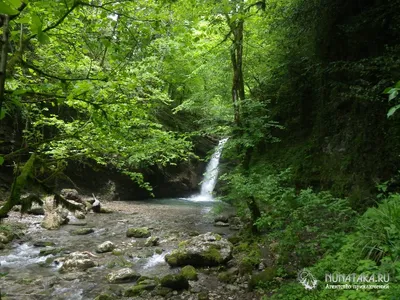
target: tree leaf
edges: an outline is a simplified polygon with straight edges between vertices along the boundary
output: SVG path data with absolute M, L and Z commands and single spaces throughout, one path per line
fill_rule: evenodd
M 389 101 L 393 100 L 394 99 L 398 96 L 398 92 L 397 89 L 393 89 L 393 90 L 389 95 Z
M 0 120 L 4 119 L 4 118 L 6 114 L 6 109 L 5 108 L 1 108 L 0 115 Z
M 2 156 L 0 156 L 0 167 L 4 162 L 4 157 Z
M 15 15 L 19 13 L 19 11 L 18 10 L 13 8 L 3 1 L 0 1 L 0 14 Z
M 400 107 L 400 105 L 397 105 L 391 108 L 390 109 L 387 114 L 387 116 L 388 118 L 392 116 Z
M 50 42 L 50 39 L 48 35 L 44 32 L 40 30 L 37 35 L 38 39 L 41 44 L 45 44 Z
M 22 2 L 19 0 L 5 0 L 5 2 L 9 4 L 12 7 L 18 9 L 21 5 Z

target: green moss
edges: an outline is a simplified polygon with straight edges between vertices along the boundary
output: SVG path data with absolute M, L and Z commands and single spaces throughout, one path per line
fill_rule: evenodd
M 127 297 L 132 297 L 137 296 L 141 294 L 145 291 L 147 290 L 148 291 L 152 290 L 157 286 L 156 282 L 150 279 L 145 279 L 147 280 L 143 280 L 138 284 L 131 287 L 124 292 L 124 296 Z
M 188 242 L 189 241 L 181 241 L 178 245 L 179 248 L 185 248 L 187 246 Z
M 100 294 L 102 295 L 98 295 L 94 300 L 112 300 L 116 298 L 108 294 Z
M 223 238 L 218 234 L 214 234 L 215 237 L 217 241 L 219 241 Z
M 232 273 L 228 272 L 224 271 L 226 272 L 222 272 L 218 274 L 218 280 L 225 283 L 233 283 L 235 279 L 235 277 Z
M 182 275 L 181 274 L 175 275 L 177 274 L 170 274 L 165 276 L 160 280 L 160 282 L 161 286 L 173 289 L 174 290 L 178 290 L 187 289 L 189 288 L 189 284 L 187 279 Z
M 142 238 L 146 238 L 150 236 L 151 234 L 148 228 L 146 227 L 141 227 L 139 228 L 129 228 L 126 233 L 126 236 L 129 237 Z
M 259 285 L 263 285 L 266 283 L 271 281 L 275 278 L 276 274 L 276 269 L 274 268 L 266 268 L 266 269 L 259 273 L 254 274 L 252 275 L 248 284 L 249 289 L 252 290 L 258 286 Z
M 198 275 L 196 270 L 193 266 L 187 265 L 181 269 L 181 275 L 182 275 L 188 280 L 196 280 L 198 279 Z
M 58 254 L 64 250 L 64 248 L 46 248 L 48 247 L 45 248 L 40 250 L 39 255 L 40 256 L 54 255 Z
M 208 250 L 203 253 L 204 258 L 212 262 L 221 263 L 223 262 L 223 259 L 219 251 L 216 249 L 212 247 L 211 246 Z

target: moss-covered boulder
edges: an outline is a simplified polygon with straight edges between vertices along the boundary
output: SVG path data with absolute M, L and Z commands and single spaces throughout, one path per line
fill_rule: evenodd
M 171 267 L 190 265 L 198 267 L 211 266 L 216 266 L 225 263 L 231 259 L 232 255 L 232 244 L 217 234 L 209 232 L 192 238 L 180 244 L 180 247 L 164 257 L 166 261 Z
M 154 290 L 157 285 L 157 282 L 154 280 L 150 279 L 146 279 L 135 285 L 129 288 L 124 292 L 124 296 L 127 297 L 132 297 L 140 295 L 143 291 L 149 291 Z
M 146 238 L 150 236 L 151 234 L 151 233 L 147 227 L 140 227 L 138 228 L 129 228 L 126 233 L 126 236 L 129 237 L 142 238 Z
M 149 237 L 148 237 L 145 243 L 145 246 L 148 247 L 153 246 L 157 246 L 159 243 L 159 237 L 151 236 Z
M 170 274 L 163 277 L 160 282 L 160 285 L 163 287 L 169 288 L 175 290 L 179 290 L 188 289 L 189 287 L 189 283 L 188 281 L 183 275 L 179 274 Z
M 187 280 L 197 280 L 198 278 L 197 270 L 192 266 L 189 265 L 182 268 L 180 274 L 184 276 Z
M 108 274 L 107 279 L 109 283 L 120 283 L 135 282 L 139 277 L 140 279 L 140 275 L 130 268 L 124 268 L 114 272 Z

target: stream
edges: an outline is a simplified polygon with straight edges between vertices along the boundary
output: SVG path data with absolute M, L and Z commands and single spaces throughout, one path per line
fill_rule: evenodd
M 198 202 L 181 199 L 165 199 L 139 202 L 107 202 L 107 207 L 113 210 L 113 214 L 88 214 L 85 220 L 76 220 L 77 224 L 86 223 L 85 227 L 93 228 L 94 232 L 87 235 L 71 235 L 71 231 L 81 227 L 74 225 L 65 225 L 55 231 L 50 231 L 40 228 L 40 222 L 43 216 L 31 216 L 20 220 L 29 224 L 29 228 L 22 241 L 15 242 L 10 250 L 2 250 L 0 258 L 0 271 L 2 275 L 0 282 L 2 289 L 2 293 L 7 295 L 6 299 L 93 299 L 100 293 L 110 290 L 123 289 L 127 284 L 117 285 L 108 283 L 105 276 L 113 270 L 126 266 L 130 266 L 141 275 L 152 277 L 161 277 L 167 274 L 179 272 L 179 268 L 171 268 L 165 263 L 164 256 L 178 246 L 179 242 L 187 239 L 196 234 L 208 232 L 214 232 L 226 237 L 233 233 L 227 227 L 214 227 L 213 222 L 212 208 L 216 203 L 203 201 Z M 88 251 L 96 255 L 99 266 L 90 269 L 85 272 L 60 273 L 55 258 L 75 251 Z M 144 247 L 145 238 L 126 238 L 126 231 L 128 227 L 142 227 L 147 226 L 151 231 L 153 236 L 160 237 L 160 245 L 156 247 Z M 118 257 L 110 253 L 96 254 L 95 247 L 105 241 L 111 241 L 126 254 Z M 56 248 L 62 248 L 61 254 L 40 256 L 39 251 L 44 248 L 33 246 L 38 242 L 52 242 Z M 203 288 L 208 292 L 215 288 L 215 279 L 204 274 L 203 283 Z M 12 214 L 11 219 L 18 218 L 17 212 Z
M 144 276 L 161 278 L 166 275 L 179 273 L 180 268 L 171 268 L 165 261 L 165 255 L 178 247 L 180 243 L 200 234 L 210 232 L 217 233 L 222 237 L 227 238 L 237 232 L 227 227 L 214 227 L 214 219 L 217 210 L 228 214 L 232 210 L 229 206 L 214 199 L 212 194 L 217 178 L 219 161 L 226 139 L 222 139 L 216 148 L 208 164 L 199 194 L 189 198 L 169 199 L 154 199 L 143 201 L 114 201 L 103 204 L 113 213 L 102 214 L 90 212 L 82 221 L 71 216 L 69 223 L 56 230 L 46 230 L 40 226 L 43 216 L 25 216 L 21 218 L 18 212 L 10 212 L 10 216 L 6 222 L 21 222 L 27 225 L 25 235 L 13 242 L 10 247 L 0 251 L 0 284 L 2 299 L 24 300 L 33 299 L 55 299 L 78 300 L 93 299 L 102 293 L 112 294 L 114 299 L 126 299 L 122 293 L 134 283 L 114 284 L 107 281 L 107 275 L 123 268 L 129 268 Z M 247 283 L 239 278 L 233 284 L 218 281 L 218 272 L 222 267 L 198 269 L 198 281 L 190 281 L 190 290 L 178 291 L 162 296 L 147 293 L 132 299 L 185 299 L 192 300 L 201 299 L 244 300 L 257 299 L 253 293 L 247 292 Z M 90 253 L 97 265 L 84 271 L 61 272 L 62 258 L 75 251 Z M 159 237 L 159 246 L 145 246 L 146 238 L 129 238 L 126 233 L 128 228 L 147 227 L 151 232 L 151 237 Z M 96 253 L 96 247 L 106 241 L 112 242 L 116 248 L 114 252 Z M 82 227 L 93 229 L 86 235 L 74 235 L 73 232 Z M 58 249 L 52 253 L 41 253 L 43 250 Z M 52 245 L 46 247 L 46 243 Z

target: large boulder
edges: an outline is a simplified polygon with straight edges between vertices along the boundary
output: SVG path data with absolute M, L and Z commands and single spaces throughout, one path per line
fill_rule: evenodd
M 190 265 L 198 267 L 211 266 L 216 266 L 225 263 L 231 259 L 232 255 L 232 249 L 233 247 L 231 243 L 217 234 L 208 232 L 192 238 L 182 243 L 178 249 L 172 251 L 172 253 L 165 256 L 166 261 L 171 267 Z
M 60 269 L 61 272 L 80 271 L 84 271 L 97 265 L 93 260 L 93 255 L 90 254 L 85 252 L 74 252 L 65 257 L 64 260 L 63 264 Z
M 138 280 L 141 276 L 141 275 L 137 273 L 133 270 L 130 268 L 124 268 L 114 272 L 108 274 L 107 279 L 109 283 L 121 283 L 134 282 Z
M 41 226 L 46 229 L 50 230 L 54 230 L 59 228 L 62 224 L 64 224 L 68 222 L 68 211 L 67 211 L 62 208 L 57 206 L 55 202 L 54 197 L 48 197 L 45 202 L 44 205 L 45 216 L 41 223 Z

